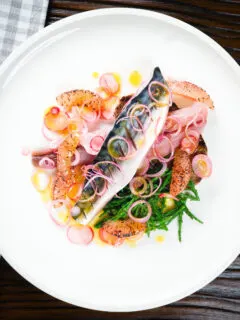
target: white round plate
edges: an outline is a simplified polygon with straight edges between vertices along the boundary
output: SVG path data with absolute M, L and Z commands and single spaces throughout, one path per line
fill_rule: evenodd
M 240 111 L 239 107 L 240 77 L 239 66 L 218 44 L 196 29 L 180 21 L 159 13 L 130 9 L 107 9 L 92 11 L 72 16 L 46 28 L 31 38 L 14 52 L 1 67 L 0 82 L 0 143 L 1 147 L 0 220 L 0 250 L 4 257 L 16 271 L 33 284 L 50 295 L 78 306 L 105 311 L 127 311 L 142 310 L 167 304 L 187 296 L 213 280 L 236 258 L 240 247 L 239 230 L 240 224 L 239 199 L 239 148 L 240 134 L 239 125 Z M 193 210 L 205 223 L 201 225 L 184 218 L 183 241 L 179 243 L 177 237 L 177 226 L 173 222 L 169 232 L 157 232 L 165 237 L 164 243 L 156 243 L 154 235 L 141 241 L 135 249 L 127 246 L 116 248 L 93 245 L 86 247 L 77 246 L 68 242 L 64 232 L 53 224 L 39 197 L 30 183 L 31 165 L 27 158 L 21 155 L 21 147 L 33 143 L 37 146 L 39 141 L 43 111 L 54 102 L 58 93 L 71 89 L 79 88 L 94 89 L 98 83 L 92 76 L 92 72 L 116 71 L 126 78 L 131 70 L 138 70 L 146 77 L 156 64 L 160 67 L 164 75 L 177 79 L 190 81 L 206 89 L 214 101 L 216 108 L 211 114 L 205 135 L 213 165 L 213 175 L 199 185 L 201 201 L 193 205 Z M 124 90 L 128 93 L 132 90 L 124 79 Z

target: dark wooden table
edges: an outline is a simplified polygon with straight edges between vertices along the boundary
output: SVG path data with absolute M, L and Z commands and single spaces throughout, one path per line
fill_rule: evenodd
M 104 313 L 78 308 L 57 300 L 40 291 L 26 281 L 18 274 L 1 258 L 0 265 L 0 319 L 42 319 L 62 319 L 66 320 L 77 319 L 188 319 L 196 320 L 201 319 L 219 320 L 224 319 L 240 319 L 240 256 L 234 263 L 220 276 L 207 286 L 194 294 L 182 300 L 167 306 L 142 312 L 138 312 L 123 314 Z M 89 1 L 51 0 L 49 6 L 46 25 L 76 13 L 97 8 L 116 7 L 132 7 L 143 8 L 168 14 L 189 23 L 206 33 L 220 44 L 240 63 L 240 0 L 165 0 L 161 1 L 141 0 L 119 0 Z

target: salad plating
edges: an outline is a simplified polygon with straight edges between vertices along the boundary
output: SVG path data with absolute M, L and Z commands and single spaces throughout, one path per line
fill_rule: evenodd
M 99 77 L 99 86 L 94 93 L 88 90 L 75 90 L 63 93 L 56 98 L 57 105 L 49 108 L 45 113 L 43 121 L 42 132 L 49 145 L 45 150 L 31 151 L 32 163 L 35 169 L 32 178 L 32 182 L 45 201 L 51 218 L 58 225 L 66 229 L 68 239 L 75 244 L 89 244 L 96 236 L 103 242 L 115 246 L 120 245 L 127 240 L 139 240 L 145 233 L 149 234 L 155 230 L 168 230 L 168 225 L 174 220 L 178 220 L 178 239 L 182 241 L 182 231 L 183 215 L 202 223 L 188 208 L 188 201 L 200 201 L 195 185 L 212 174 L 212 163 L 207 154 L 207 147 L 202 135 L 207 120 L 209 109 L 213 109 L 213 102 L 207 93 L 199 87 L 186 81 L 166 81 L 158 67 L 156 67 L 150 80 L 140 86 L 135 94 L 120 97 L 121 85 L 119 74 L 105 73 Z M 129 78 L 137 77 L 141 79 L 139 73 L 135 72 Z

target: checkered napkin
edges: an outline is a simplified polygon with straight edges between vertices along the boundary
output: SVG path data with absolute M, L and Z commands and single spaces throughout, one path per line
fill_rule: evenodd
M 44 27 L 47 12 L 48 4 L 48 0 L 0 0 L 0 65 L 4 60 L 18 45 L 24 41 L 30 36 L 39 30 Z

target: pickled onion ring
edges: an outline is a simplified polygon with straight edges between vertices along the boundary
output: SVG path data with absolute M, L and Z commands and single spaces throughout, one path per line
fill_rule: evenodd
M 80 226 L 72 226 L 68 227 L 67 232 L 67 237 L 71 243 L 76 244 L 83 245 L 87 245 L 92 241 L 94 234 L 92 228 L 88 226 L 78 225 Z
M 73 217 L 77 217 L 80 213 L 81 211 L 79 207 L 78 206 L 74 206 L 71 210 L 70 213 L 71 211 L 71 216 Z
M 167 165 L 165 161 L 164 163 L 161 163 L 162 167 L 158 172 L 151 174 L 146 173 L 145 176 L 146 177 L 151 177 L 149 178 L 154 177 L 158 177 L 162 175 L 166 170 L 167 169 Z M 150 161 L 148 162 L 152 162 L 151 161 L 156 159 L 160 162 L 161 161 L 157 158 L 153 158 L 148 160 Z
M 91 123 L 96 122 L 99 118 L 100 117 L 99 112 L 91 110 L 86 109 L 88 108 L 82 107 L 80 110 L 80 116 L 87 122 Z
M 135 202 L 129 207 L 128 214 L 129 218 L 136 222 L 143 223 L 147 222 L 150 218 L 152 213 L 152 209 L 150 204 L 147 201 L 143 200 L 139 200 Z M 132 210 L 133 208 L 140 204 L 142 205 L 146 205 L 148 211 L 146 216 L 142 218 L 138 218 L 134 216 L 133 217 Z
M 45 139 L 51 142 L 56 140 L 60 138 L 61 136 L 57 133 L 50 130 L 44 125 L 46 124 L 43 124 L 42 127 L 42 133 Z
M 171 106 L 172 104 L 172 94 L 170 90 L 166 85 L 161 82 L 157 81 L 153 81 L 149 84 L 148 88 L 148 92 L 150 97 L 158 106 L 162 107 L 167 106 Z M 168 104 L 163 103 L 155 98 L 151 90 L 151 88 L 153 85 L 157 85 L 161 87 L 161 89 L 164 89 L 167 93 L 169 97 L 169 101 Z
M 186 137 L 182 139 L 181 144 L 181 149 L 186 152 L 190 154 L 192 154 L 196 149 L 198 145 L 200 135 L 197 131 L 191 130 L 189 130 Z
M 131 189 L 132 194 L 139 196 L 140 196 L 145 193 L 145 192 L 147 188 L 147 180 L 142 177 L 135 177 L 130 181 L 129 185 L 130 191 Z M 141 190 L 138 191 L 137 188 L 141 187 L 142 186 Z
M 195 156 L 192 161 L 192 167 L 194 172 L 198 177 L 202 178 L 206 178 L 210 176 L 212 172 L 212 163 L 210 159 L 207 155 L 203 154 L 199 154 Z
M 153 184 L 151 180 L 149 180 L 150 188 L 150 193 L 146 195 L 141 195 L 141 198 L 148 198 L 155 194 L 157 192 L 160 187 L 162 183 L 162 181 L 161 177 L 158 177 L 159 181 L 158 185 L 154 191 L 153 188 Z
M 105 73 L 100 77 L 99 82 L 100 87 L 104 88 L 109 94 L 114 94 L 118 92 L 119 90 L 119 85 L 116 79 L 112 73 Z
M 104 141 L 104 138 L 102 136 L 98 135 L 94 137 L 93 137 L 90 142 L 90 147 L 94 152 L 98 152 L 101 148 Z
M 162 162 L 168 162 L 172 160 L 174 155 L 174 149 L 173 145 L 171 141 L 167 136 L 163 135 L 161 136 L 159 136 L 153 147 L 153 151 L 156 157 Z M 159 151 L 157 147 L 158 146 L 157 143 L 161 143 L 164 139 L 168 141 L 170 149 L 170 153 L 169 151 L 170 156 L 168 158 L 164 158 L 159 152 Z
M 130 156 L 130 151 L 131 147 L 129 142 L 126 138 L 119 136 L 115 136 L 109 139 L 107 148 L 109 153 L 111 157 L 115 158 L 117 160 L 125 160 L 129 159 L 131 155 Z M 126 144 L 127 150 L 126 156 L 124 153 L 120 156 L 119 156 L 116 154 L 113 153 L 116 151 L 115 147 L 111 147 L 114 141 L 116 141 L 118 140 L 122 141 Z M 122 151 L 122 148 L 120 144 L 121 149 Z
M 75 150 L 74 155 L 74 159 L 71 164 L 71 166 L 77 166 L 80 162 L 81 158 L 80 153 L 78 150 Z
M 170 134 L 172 135 L 170 136 L 175 136 L 179 135 L 182 129 L 181 121 L 176 117 L 174 116 L 168 116 L 166 120 L 164 128 L 164 132 L 166 132 Z M 175 125 L 169 124 L 170 121 L 174 122 L 175 120 Z M 177 124 L 177 129 L 175 129 L 175 128 Z
M 39 162 L 39 167 L 46 169 L 54 169 L 56 166 L 55 162 L 53 160 L 46 156 L 47 157 L 43 157 Z
M 48 206 L 48 208 L 49 214 L 52 220 L 59 226 L 63 227 L 67 225 L 69 221 L 70 217 L 70 214 L 67 208 L 66 201 L 67 200 L 53 200 Z M 62 218 L 61 216 L 62 214 Z M 64 211 L 61 211 L 62 210 Z

